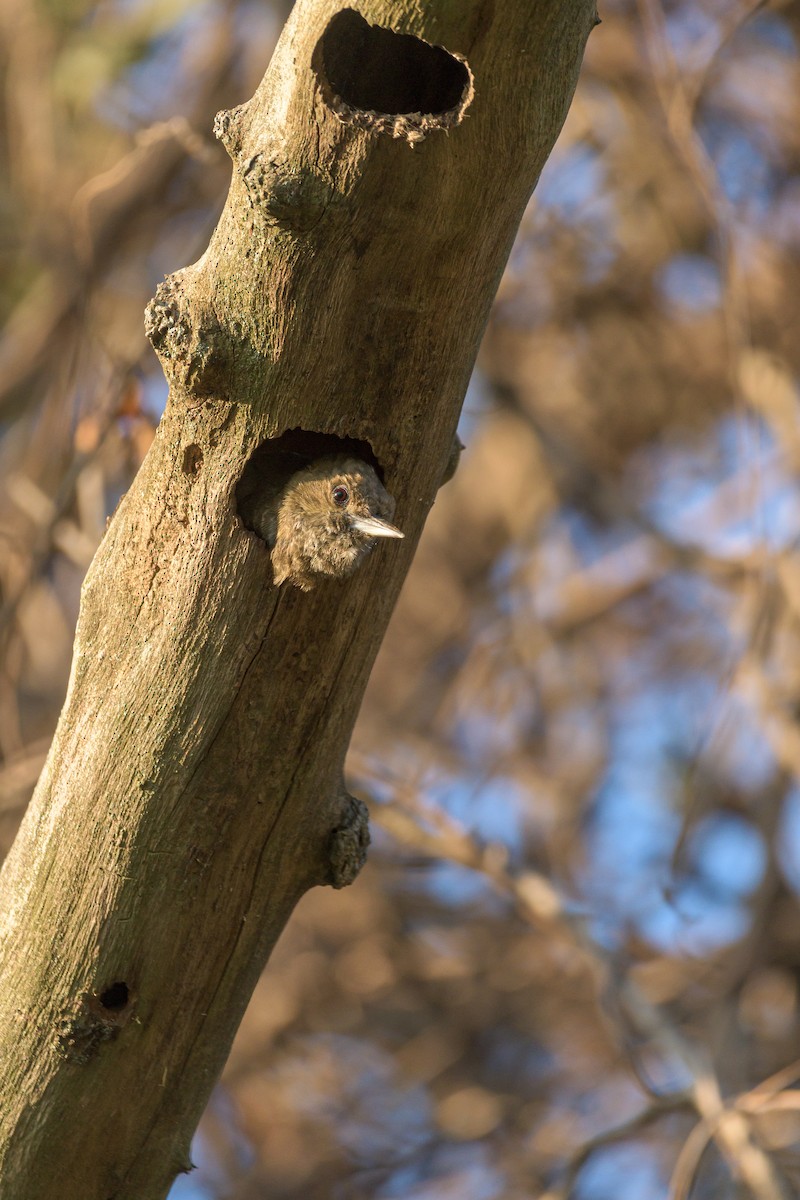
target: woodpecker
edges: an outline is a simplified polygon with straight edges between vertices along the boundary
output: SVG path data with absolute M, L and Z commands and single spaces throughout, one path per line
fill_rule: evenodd
M 270 547 L 275 583 L 289 582 L 305 591 L 311 591 L 321 577 L 342 578 L 352 573 L 374 547 L 377 537 L 403 538 L 404 534 L 388 521 L 394 514 L 395 503 L 370 465 L 356 458 L 344 456 L 333 456 L 318 460 L 294 474 L 264 512 L 264 534 Z

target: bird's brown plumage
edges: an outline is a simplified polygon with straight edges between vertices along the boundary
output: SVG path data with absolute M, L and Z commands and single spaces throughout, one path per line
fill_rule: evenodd
M 376 537 L 403 537 L 402 533 L 389 523 L 394 514 L 395 503 L 370 465 L 356 458 L 335 456 L 319 460 L 292 476 L 277 497 L 268 515 L 266 533 L 271 547 L 275 584 L 288 581 L 306 591 L 312 590 L 321 577 L 345 577 L 353 571 L 374 546 Z

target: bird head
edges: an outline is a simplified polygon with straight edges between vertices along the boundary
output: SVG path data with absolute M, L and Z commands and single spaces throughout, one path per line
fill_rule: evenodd
M 314 586 L 317 576 L 343 577 L 351 573 L 380 538 L 404 538 L 403 533 L 389 522 L 396 506 L 372 466 L 356 458 L 334 456 L 316 461 L 291 477 L 278 499 L 276 530 L 272 557 L 276 584 L 288 579 L 305 590 Z

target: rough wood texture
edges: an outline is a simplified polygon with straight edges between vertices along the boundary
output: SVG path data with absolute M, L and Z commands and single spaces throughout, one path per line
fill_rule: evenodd
M 204 258 L 163 283 L 148 310 L 147 329 L 171 383 L 170 401 L 151 452 L 105 537 L 86 579 L 68 696 L 45 772 L 3 874 L 0 904 L 0 1159 L 7 1200 L 147 1200 L 165 1196 L 175 1173 L 187 1168 L 189 1141 L 260 971 L 300 894 L 314 884 L 351 882 L 364 858 L 366 817 L 342 784 L 342 763 L 368 674 L 450 452 L 457 417 L 491 301 L 529 194 L 564 119 L 595 10 L 593 0 L 359 0 L 360 16 L 333 0 L 298 0 L 261 87 L 250 102 L 218 118 L 217 131 L 234 161 L 229 200 Z M 250 495 L 275 486 L 292 452 L 314 454 L 356 449 L 380 467 L 407 540 L 383 544 L 351 580 L 326 582 L 310 593 L 273 587 L 268 549 L 238 515 Z

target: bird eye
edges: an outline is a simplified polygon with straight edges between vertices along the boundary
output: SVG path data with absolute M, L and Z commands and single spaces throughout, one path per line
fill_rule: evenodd
M 349 489 L 343 485 L 338 485 L 332 489 L 332 497 L 336 506 L 343 507 L 348 503 L 350 496 Z

